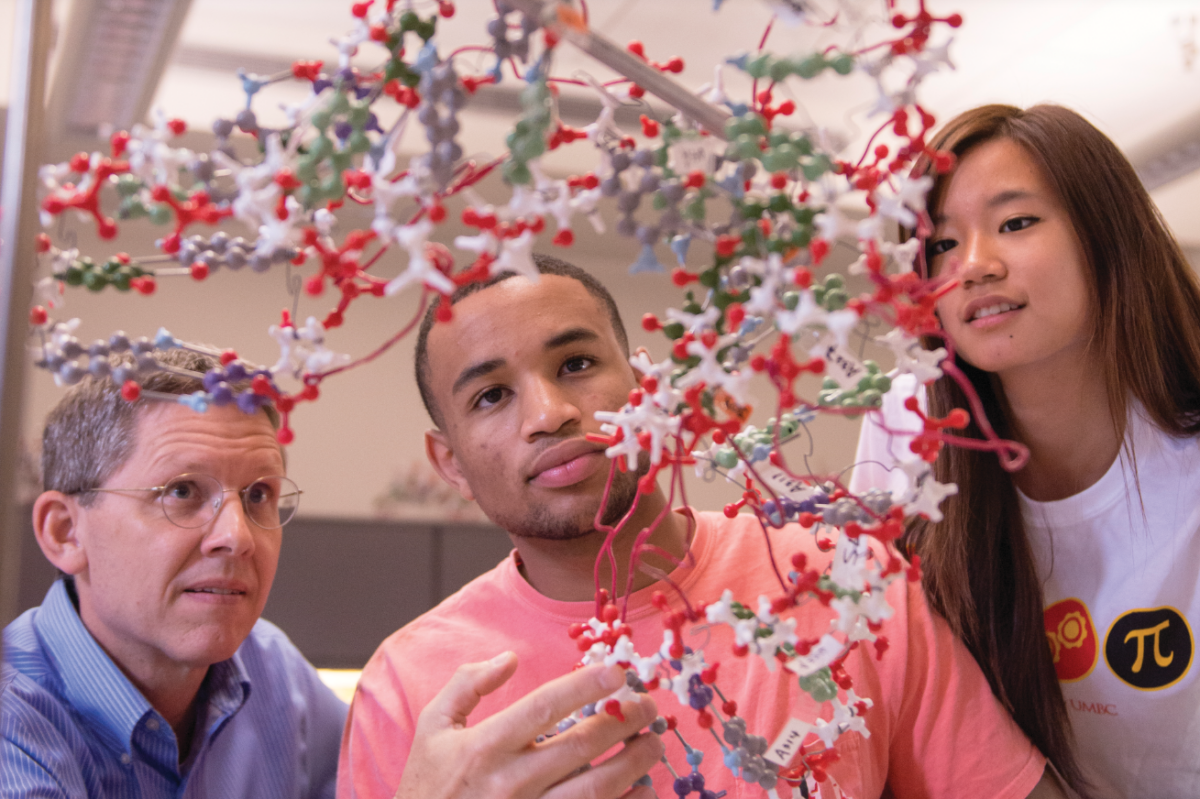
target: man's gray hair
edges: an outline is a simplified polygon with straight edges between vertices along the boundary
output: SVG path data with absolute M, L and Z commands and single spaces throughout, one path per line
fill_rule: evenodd
M 135 447 L 136 423 L 139 414 L 158 400 L 143 398 L 131 403 L 121 397 L 120 388 L 107 378 L 101 379 L 89 376 L 70 388 L 48 415 L 42 435 L 42 475 L 43 489 L 75 494 L 99 487 L 126 462 Z M 203 389 L 202 378 L 171 371 L 156 371 L 141 382 L 142 390 L 179 395 L 186 395 Z M 156 354 L 156 360 L 162 365 L 201 374 L 221 365 L 215 358 L 187 350 L 173 349 Z M 271 405 L 262 407 L 275 430 L 279 428 L 279 415 Z M 80 504 L 89 505 L 97 495 L 85 493 L 79 497 Z M 248 387 L 248 383 L 233 385 L 237 389 Z

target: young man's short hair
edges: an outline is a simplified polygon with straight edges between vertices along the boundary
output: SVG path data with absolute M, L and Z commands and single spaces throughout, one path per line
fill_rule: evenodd
M 577 281 L 594 297 L 599 300 L 607 312 L 615 334 L 624 354 L 629 355 L 628 337 L 615 301 L 609 291 L 590 273 L 574 265 L 554 257 L 535 253 L 532 258 L 540 274 L 566 277 Z M 422 401 L 430 417 L 439 428 L 444 425 L 429 385 L 429 365 L 427 347 L 428 335 L 436 321 L 437 303 L 432 303 L 426 312 L 419 329 L 415 351 L 415 377 Z M 451 294 L 449 302 L 452 306 L 464 298 L 517 275 L 514 271 L 506 271 L 479 282 L 471 283 L 459 287 Z

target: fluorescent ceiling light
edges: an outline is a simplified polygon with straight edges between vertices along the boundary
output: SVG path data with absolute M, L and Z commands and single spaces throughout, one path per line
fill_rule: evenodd
M 71 133 L 94 134 L 100 126 L 110 124 L 119 129 L 125 129 L 145 119 L 163 70 L 173 49 L 192 0 L 73 0 L 68 14 L 65 35 L 60 38 L 48 109 L 47 130 L 52 135 Z

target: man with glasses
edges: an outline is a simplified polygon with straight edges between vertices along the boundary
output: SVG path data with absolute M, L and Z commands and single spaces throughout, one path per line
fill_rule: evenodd
M 295 513 L 301 492 L 285 474 L 285 462 L 275 434 L 279 417 L 268 405 L 248 415 L 231 404 L 199 413 L 173 399 L 201 389 L 200 375 L 217 364 L 204 356 L 176 349 L 158 359 L 168 369 L 145 377 L 139 402 L 127 403 L 111 381 L 87 379 L 69 391 L 48 417 L 43 437 L 43 492 L 34 503 L 33 520 L 38 545 L 62 575 L 40 605 L 5 628 L 0 691 L 0 797 L 331 797 L 334 790 L 338 748 L 346 710 L 281 631 L 259 617 L 273 581 L 285 525 Z M 516 770 L 552 785 L 654 719 L 653 703 L 630 704 L 625 724 L 606 719 L 581 731 L 574 748 L 532 763 L 518 742 L 531 740 L 544 713 L 566 712 L 581 692 L 603 697 L 624 679 L 618 669 L 576 674 L 503 718 L 468 730 L 461 724 L 481 696 L 505 681 L 513 669 L 511 653 L 463 668 L 423 718 L 426 739 L 434 744 L 404 778 L 406 795 L 429 796 L 463 763 L 481 764 L 477 778 Z M 652 742 L 643 741 L 612 762 L 617 784 L 629 785 L 659 754 Z
M 43 493 L 34 501 L 33 520 L 38 545 L 61 573 L 40 607 L 24 614 L 5 630 L 0 796 L 321 796 L 334 779 L 336 745 L 345 709 L 281 631 L 259 618 L 273 581 L 286 522 L 295 512 L 301 492 L 288 477 L 275 433 L 277 415 L 269 407 L 248 415 L 232 404 L 199 413 L 177 402 L 148 399 L 127 403 L 110 380 L 87 380 L 70 390 L 49 415 L 43 435 Z M 142 395 L 186 395 L 202 387 L 198 376 L 215 364 L 205 357 L 178 349 L 162 359 L 170 369 L 145 378 Z

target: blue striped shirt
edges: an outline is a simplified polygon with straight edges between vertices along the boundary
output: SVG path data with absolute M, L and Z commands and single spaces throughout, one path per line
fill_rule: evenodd
M 0 798 L 156 799 L 160 797 L 244 797 L 256 799 L 334 796 L 337 757 L 347 707 L 322 684 L 314 670 L 279 629 L 261 619 L 232 659 L 211 666 L 198 697 L 198 730 L 186 763 L 180 766 L 175 733 L 88 633 L 75 608 L 63 579 L 54 584 L 40 607 L 29 610 L 3 630 L 4 661 L 0 675 Z

